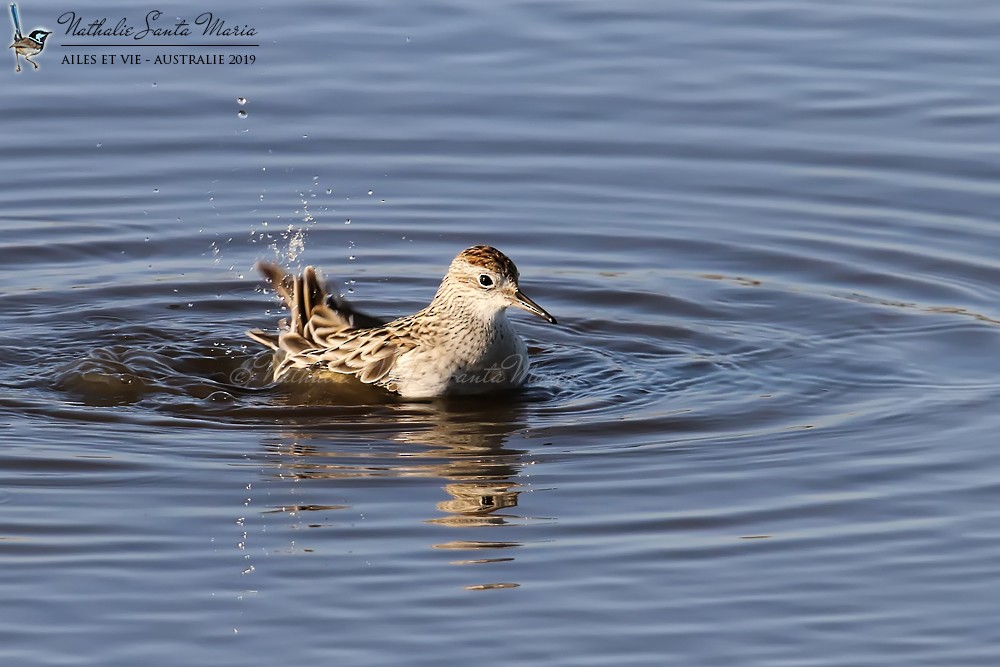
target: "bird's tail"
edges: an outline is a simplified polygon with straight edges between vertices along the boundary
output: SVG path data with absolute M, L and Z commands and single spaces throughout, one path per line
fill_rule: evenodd
M 313 267 L 307 267 L 300 276 L 294 276 L 286 272 L 276 264 L 262 262 L 257 267 L 282 299 L 289 312 L 291 320 L 289 330 L 300 335 L 304 333 L 305 325 L 309 322 L 317 307 L 325 305 L 326 289 Z
M 276 264 L 268 262 L 260 262 L 258 268 L 282 299 L 290 314 L 290 322 L 281 322 L 282 338 L 288 338 L 287 334 L 294 334 L 312 343 L 322 341 L 325 337 L 345 330 L 368 328 L 383 325 L 384 320 L 367 315 L 356 310 L 349 302 L 336 296 L 328 296 L 326 285 L 313 267 L 306 267 L 301 275 L 293 276 Z M 269 347 L 278 349 L 278 337 L 258 331 L 247 332 L 251 337 Z
M 19 40 L 23 37 L 20 24 L 18 11 L 16 3 L 10 3 L 10 9 L 15 29 L 15 40 Z

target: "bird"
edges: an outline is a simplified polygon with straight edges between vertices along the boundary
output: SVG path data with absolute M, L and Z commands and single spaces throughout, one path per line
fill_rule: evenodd
M 484 244 L 464 249 L 454 258 L 429 305 L 414 314 L 387 322 L 360 312 L 342 298 L 327 295 L 327 288 L 314 267 L 307 267 L 296 277 L 271 262 L 260 262 L 257 267 L 281 297 L 290 312 L 290 321 L 281 320 L 277 335 L 253 329 L 246 334 L 275 352 L 273 379 L 279 383 L 293 368 L 308 369 L 319 377 L 331 373 L 349 376 L 407 398 L 431 398 L 440 396 L 481 394 L 519 387 L 525 382 L 529 367 L 527 346 L 506 316 L 507 307 L 515 306 L 556 325 L 556 319 L 522 292 L 519 283 L 519 273 L 514 263 L 500 251 Z
M 16 69 L 17 73 L 21 71 L 18 56 L 24 57 L 26 61 L 32 64 L 36 70 L 40 66 L 32 60 L 31 57 L 40 54 L 44 47 L 46 38 L 51 34 L 51 31 L 40 29 L 36 29 L 31 32 L 29 36 L 25 37 L 16 32 L 15 37 L 15 41 L 9 48 L 15 49 Z

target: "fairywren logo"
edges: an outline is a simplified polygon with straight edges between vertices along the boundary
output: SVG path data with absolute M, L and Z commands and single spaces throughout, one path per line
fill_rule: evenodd
M 162 10 L 148 10 L 139 22 L 123 16 L 116 22 L 106 16 L 99 16 L 88 22 L 74 11 L 63 12 L 56 21 L 68 39 L 57 44 L 60 49 L 86 49 L 84 53 L 71 51 L 63 54 L 59 65 L 109 65 L 114 67 L 133 65 L 254 65 L 257 56 L 249 50 L 260 46 L 259 40 L 254 39 L 258 34 L 256 27 L 248 23 L 235 24 L 210 11 L 203 11 L 191 20 L 181 15 L 170 19 Z M 39 70 L 35 57 L 41 54 L 52 31 L 38 27 L 24 35 L 18 6 L 15 0 L 8 5 L 14 30 L 14 42 L 8 47 L 14 50 L 16 72 L 22 72 L 21 58 Z
M 23 56 L 25 61 L 32 64 L 35 70 L 40 66 L 30 57 L 37 56 L 43 51 L 46 39 L 52 32 L 47 30 L 36 28 L 27 36 L 22 35 L 18 10 L 16 3 L 11 3 L 10 8 L 14 29 L 14 42 L 9 48 L 14 49 L 16 65 L 16 72 L 21 72 L 20 60 Z

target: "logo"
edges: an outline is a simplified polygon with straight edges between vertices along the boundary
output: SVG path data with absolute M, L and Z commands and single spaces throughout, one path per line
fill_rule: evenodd
M 15 50 L 16 72 L 21 72 L 20 58 L 33 65 L 34 69 L 38 69 L 39 65 L 31 57 L 41 54 L 44 48 L 46 39 L 52 32 L 47 30 L 36 28 L 27 37 L 22 34 L 18 10 L 16 3 L 11 3 L 10 8 L 14 29 L 14 43 L 9 47 Z
M 89 20 L 73 11 L 65 11 L 57 20 L 69 41 L 58 43 L 59 48 L 86 50 L 63 53 L 58 64 L 71 65 L 253 65 L 257 58 L 250 50 L 261 46 L 257 37 L 257 28 L 249 23 L 234 23 L 210 11 L 203 11 L 191 20 L 181 16 L 170 19 L 161 10 L 150 10 L 137 23 L 124 16 L 115 22 L 106 16 Z M 14 36 L 10 49 L 14 51 L 16 72 L 22 72 L 22 59 L 37 70 L 39 65 L 36 59 L 44 50 L 52 31 L 38 27 L 25 35 L 17 2 L 8 0 Z

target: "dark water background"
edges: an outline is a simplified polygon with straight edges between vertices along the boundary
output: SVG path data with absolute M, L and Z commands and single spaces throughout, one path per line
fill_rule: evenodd
M 984 1 L 845 2 L 394 2 L 258 6 L 224 1 L 209 8 L 261 30 L 254 66 L 61 66 L 63 35 L 54 34 L 37 71 L 0 71 L 0 310 L 0 664 L 9 665 L 845 665 L 1000 665 L 1000 184 L 1000 4 Z M 518 262 L 526 291 L 561 320 L 558 327 L 515 314 L 535 353 L 531 384 L 516 398 L 405 403 L 375 394 L 335 396 L 268 386 L 244 329 L 273 326 L 280 313 L 250 268 L 259 257 L 322 266 L 341 291 L 378 314 L 405 314 L 425 305 L 453 254 L 474 242 L 494 244 Z M 52 27 L 65 6 L 21 3 L 25 23 Z M 108 2 L 86 14 L 141 17 L 148 7 Z M 179 4 L 160 8 L 191 17 L 206 8 Z

